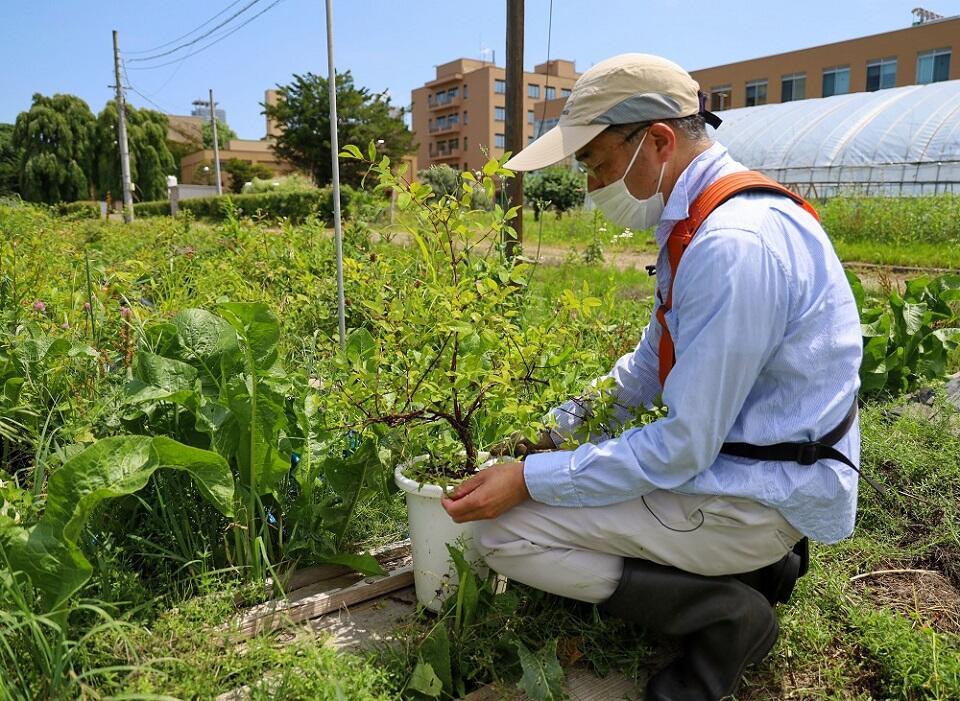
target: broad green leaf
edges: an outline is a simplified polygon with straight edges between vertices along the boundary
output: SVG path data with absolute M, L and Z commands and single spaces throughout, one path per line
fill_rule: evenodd
M 193 393 L 197 372 L 191 365 L 178 360 L 157 355 L 142 350 L 134 357 L 133 370 L 134 379 L 125 387 L 128 401 L 135 403 L 147 401 L 167 400 L 173 402 L 180 402 Z
M 447 543 L 447 548 L 458 576 L 458 585 L 456 601 L 455 618 L 456 630 L 461 632 L 473 624 L 477 613 L 479 602 L 479 584 L 473 569 L 467 561 L 462 550 Z
M 384 469 L 377 450 L 376 441 L 372 439 L 366 439 L 350 457 L 331 456 L 322 462 L 321 470 L 324 480 L 339 497 L 342 502 L 336 507 L 340 522 L 334 529 L 336 543 L 341 542 L 357 504 L 365 491 L 385 491 Z
M 420 645 L 419 658 L 423 663 L 429 665 L 441 683 L 443 692 L 452 696 L 453 688 L 451 653 L 449 640 L 444 621 L 440 619 Z
M 430 664 L 420 661 L 415 667 L 407 683 L 407 689 L 417 692 L 431 698 L 439 698 L 443 690 L 443 685 Z
M 211 379 L 219 382 L 221 359 L 225 354 L 234 354 L 237 346 L 237 333 L 227 321 L 204 309 L 187 309 L 180 312 L 173 318 L 182 357 L 199 365 Z
M 345 351 L 348 359 L 354 363 L 369 359 L 375 353 L 376 347 L 375 340 L 367 328 L 362 328 L 352 329 L 346 340 L 345 347 Z
M 222 312 L 224 317 L 239 334 L 251 353 L 257 370 L 265 370 L 273 365 L 277 358 L 277 345 L 280 335 L 279 320 L 265 303 L 224 303 L 218 307 Z
M 348 144 L 343 147 L 343 151 L 339 152 L 339 157 L 344 158 L 352 158 L 360 160 L 363 160 L 363 156 L 359 148 L 353 144 Z
M 343 553 L 323 557 L 321 561 L 325 563 L 343 565 L 351 568 L 362 574 L 369 576 L 381 576 L 387 573 L 373 556 L 368 553 L 361 554 Z
M 26 365 L 32 365 L 65 355 L 71 350 L 71 343 L 65 339 L 46 336 L 24 339 L 14 345 L 14 352 L 20 361 Z
M 523 673 L 517 686 L 535 701 L 558 701 L 566 697 L 563 686 L 564 675 L 557 656 L 557 639 L 549 640 L 538 652 L 533 653 L 520 641 L 516 642 Z
M 46 511 L 41 522 L 28 531 L 16 532 L 4 545 L 10 558 L 27 574 L 50 608 L 55 608 L 78 590 L 89 577 L 91 568 L 76 542 L 90 514 L 104 500 L 133 493 L 141 489 L 156 470 L 164 467 L 182 470 L 191 475 L 201 491 L 225 515 L 232 515 L 233 479 L 228 465 L 218 454 L 184 445 L 165 437 L 119 436 L 101 440 L 67 460 L 49 479 Z

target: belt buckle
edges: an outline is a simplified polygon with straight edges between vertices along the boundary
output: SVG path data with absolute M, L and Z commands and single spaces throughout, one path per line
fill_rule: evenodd
M 806 443 L 800 445 L 797 454 L 797 462 L 802 465 L 813 465 L 819 460 L 819 443 Z

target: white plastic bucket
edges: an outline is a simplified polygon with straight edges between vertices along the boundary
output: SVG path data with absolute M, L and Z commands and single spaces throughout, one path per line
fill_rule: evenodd
M 442 489 L 439 485 L 419 483 L 404 476 L 403 470 L 409 463 L 398 465 L 395 471 L 395 482 L 406 495 L 417 600 L 427 608 L 438 613 L 446 597 L 455 591 L 458 578 L 447 548 L 448 544 L 461 548 L 468 563 L 472 565 L 478 576 L 485 577 L 488 571 L 479 553 L 473 534 L 473 523 L 456 524 L 441 506 Z

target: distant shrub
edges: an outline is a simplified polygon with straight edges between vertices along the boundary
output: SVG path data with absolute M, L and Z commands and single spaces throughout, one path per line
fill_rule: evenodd
M 59 203 L 54 206 L 55 211 L 59 216 L 66 217 L 73 219 L 100 219 L 100 206 L 98 202 L 94 201 L 75 201 L 73 202 L 65 202 Z
M 284 192 L 279 191 L 250 194 L 231 195 L 220 197 L 207 197 L 184 200 L 179 203 L 180 210 L 191 212 L 195 217 L 211 220 L 222 220 L 225 216 L 223 206 L 225 200 L 229 197 L 233 204 L 237 215 L 249 217 L 260 216 L 270 219 L 279 219 L 284 218 L 294 223 L 301 223 L 312 215 L 316 215 L 326 222 L 331 222 L 333 218 L 333 206 L 331 189 L 316 189 Z M 169 202 L 160 201 L 135 204 L 135 213 L 144 216 L 169 215 Z M 344 186 L 341 193 L 341 204 L 343 211 L 347 211 L 354 191 Z

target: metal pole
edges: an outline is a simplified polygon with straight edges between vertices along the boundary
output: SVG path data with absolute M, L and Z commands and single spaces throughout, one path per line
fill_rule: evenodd
M 120 150 L 123 202 L 123 219 L 125 223 L 130 223 L 134 219 L 128 145 L 126 124 L 125 99 L 121 78 L 121 65 L 118 44 L 118 31 L 112 30 L 114 55 L 116 96 L 119 120 L 119 144 Z
M 524 0 L 507 0 L 506 35 L 506 94 L 505 98 L 506 124 L 506 150 L 516 154 L 524 148 L 524 138 L 526 122 L 525 117 L 523 54 L 524 32 Z M 523 173 L 518 171 L 509 183 L 509 207 L 520 207 L 516 216 L 511 223 L 516 235 L 507 239 L 505 250 L 507 258 L 511 260 L 519 253 L 523 238 Z
M 345 348 L 345 306 L 343 272 L 342 232 L 339 169 L 339 151 L 337 127 L 336 80 L 334 54 L 332 0 L 326 0 L 326 17 L 328 64 L 328 79 L 330 119 L 330 133 L 335 239 L 338 304 L 339 338 L 341 351 Z
M 213 142 L 217 196 L 222 195 L 221 168 L 220 163 L 218 139 L 217 122 L 214 106 L 213 90 L 209 88 L 209 103 Z

